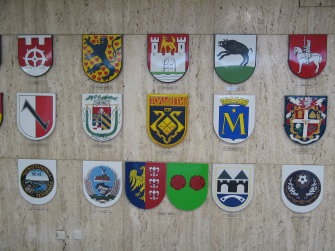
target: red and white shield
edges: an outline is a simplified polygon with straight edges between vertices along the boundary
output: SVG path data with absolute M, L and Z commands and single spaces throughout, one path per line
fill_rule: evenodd
M 56 111 L 55 105 L 56 95 L 51 93 L 17 93 L 17 121 L 18 127 L 22 134 L 26 137 L 32 140 L 39 140 L 43 139 L 47 137 L 51 134 L 54 129 L 55 125 L 55 115 Z
M 298 35 L 289 35 L 289 66 L 292 72 L 296 75 L 300 77 L 305 79 L 312 78 L 320 74 L 325 67 L 327 59 L 327 35 L 320 35 L 300 34 Z
M 48 71 L 52 64 L 52 35 L 19 35 L 18 38 L 18 58 L 19 64 L 24 72 L 32 76 L 40 76 L 44 74 Z

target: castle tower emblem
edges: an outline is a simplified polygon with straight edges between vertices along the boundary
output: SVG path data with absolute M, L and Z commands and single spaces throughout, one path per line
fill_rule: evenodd
M 147 56 L 148 60 L 148 68 L 151 74 L 158 80 L 165 83 L 169 83 L 174 82 L 178 80 L 183 77 L 186 72 L 188 68 L 189 58 L 188 54 L 189 50 L 189 34 L 149 34 L 147 38 L 148 40 L 148 52 Z

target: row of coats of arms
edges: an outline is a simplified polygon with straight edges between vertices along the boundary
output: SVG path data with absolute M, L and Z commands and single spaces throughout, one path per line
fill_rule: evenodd
M 83 161 L 82 172 L 82 184 L 85 197 L 93 206 L 106 208 L 113 205 L 120 199 L 123 188 L 131 205 L 141 209 L 151 209 L 156 207 L 162 202 L 166 193 L 170 202 L 178 209 L 186 211 L 194 210 L 200 207 L 207 199 L 208 187 L 209 165 L 205 163 L 192 163 L 134 162 L 128 161 L 124 163 L 117 161 Z M 212 164 L 211 168 L 212 176 L 212 195 L 215 203 L 222 209 L 229 212 L 238 212 L 247 207 L 252 202 L 254 186 L 254 164 Z M 323 182 L 324 166 L 308 165 L 282 165 L 281 195 L 283 203 L 292 211 L 300 213 L 306 213 L 316 208 L 321 203 L 324 186 Z M 40 205 L 47 203 L 54 198 L 57 188 L 56 160 L 26 159 L 18 159 L 18 171 L 19 189 L 23 198 L 31 204 Z
M 188 94 L 147 94 L 147 112 L 146 127 L 148 135 L 153 142 L 162 147 L 172 147 L 182 142 L 186 135 L 188 124 Z M 326 129 L 327 113 L 327 96 L 284 96 L 285 109 L 284 120 L 284 128 L 287 135 L 294 142 L 305 145 L 318 141 L 323 135 Z M 248 139 L 251 135 L 255 125 L 255 95 L 214 95 L 213 104 L 213 127 L 216 134 L 222 141 L 232 144 L 240 143 Z M 123 116 L 122 94 L 115 93 L 107 94 L 82 94 L 82 123 L 85 131 L 89 137 L 100 142 L 111 140 L 116 137 L 122 128 Z M 41 140 L 47 137 L 53 132 L 56 122 L 56 93 L 17 93 L 17 125 L 21 133 L 30 140 Z M 3 94 L 0 92 L 0 124 L 3 119 L 3 111 L 2 107 Z
M 150 72 L 154 78 L 164 83 L 172 83 L 177 81 L 184 76 L 187 71 L 189 63 L 189 34 L 149 34 L 147 37 L 147 64 Z M 256 35 L 229 35 L 215 34 L 215 46 L 214 57 L 215 71 L 221 79 L 231 84 L 237 84 L 246 81 L 253 73 L 256 66 Z M 123 43 L 121 34 L 115 34 L 111 35 L 82 35 L 82 65 L 86 74 L 91 80 L 102 83 L 109 82 L 118 76 L 122 68 Z M 305 35 L 289 35 L 289 43 L 288 58 L 289 66 L 293 73 L 302 78 L 312 78 L 318 75 L 325 68 L 327 56 L 327 35 L 315 35 L 307 34 Z M 52 35 L 20 35 L 18 38 L 18 58 L 19 64 L 24 72 L 32 76 L 40 76 L 46 73 L 52 65 L 53 59 Z

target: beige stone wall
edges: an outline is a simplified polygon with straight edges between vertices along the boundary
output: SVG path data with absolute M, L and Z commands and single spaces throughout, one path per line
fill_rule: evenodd
M 0 92 L 4 92 L 4 120 L 0 130 L 0 250 L 236 250 L 332 250 L 335 245 L 334 233 L 335 225 L 334 207 L 335 199 L 334 108 L 335 88 L 335 5 L 334 1 L 262 0 L 243 1 L 203 0 L 117 0 L 111 1 L 103 0 L 89 1 L 16 0 L 0 2 L 0 33 L 2 37 L 2 62 L 0 68 Z M 149 161 L 172 161 L 222 163 L 255 163 L 255 183 L 253 200 L 246 209 L 238 213 L 226 213 L 214 204 L 211 194 L 211 177 L 207 198 L 204 204 L 197 210 L 186 212 L 175 209 L 166 197 L 158 207 L 145 211 L 136 208 L 129 203 L 124 192 L 115 206 L 103 209 L 95 207 L 88 203 L 82 191 L 82 160 Z M 184 142 L 170 149 L 164 149 L 151 142 L 146 131 L 146 97 L 147 93 L 188 93 L 190 99 L 188 132 Z M 257 67 L 252 77 L 232 91 L 227 88 L 227 84 L 217 77 L 213 65 L 213 41 L 215 33 L 246 34 L 257 34 Z M 290 141 L 283 130 L 284 104 L 283 96 L 291 94 L 304 95 L 328 95 L 328 114 L 327 129 L 322 139 L 312 145 L 301 146 Z M 146 33 L 190 33 L 190 63 L 188 73 L 177 83 L 167 86 L 153 79 L 146 66 Z M 235 146 L 220 141 L 215 134 L 212 126 L 213 94 L 245 94 L 256 95 L 256 122 L 253 134 L 247 141 Z M 124 34 L 124 63 L 121 75 L 109 84 L 101 86 L 88 79 L 81 66 L 81 33 Z M 287 209 L 281 200 L 280 189 L 282 164 L 316 164 L 325 166 L 324 192 L 321 204 L 312 212 L 305 214 L 297 214 Z M 85 134 L 81 120 L 81 93 L 92 93 L 118 92 L 124 95 L 123 129 L 116 138 L 106 143 L 97 143 Z M 16 92 L 52 92 L 57 94 L 57 115 L 56 128 L 50 137 L 39 142 L 33 142 L 23 137 L 16 125 Z M 37 206 L 29 204 L 20 196 L 18 187 L 17 158 L 57 159 L 58 190 L 55 198 L 48 204 Z M 288 46 L 288 35 L 292 33 L 305 33 L 328 34 L 328 61 L 325 69 L 318 77 L 308 80 L 301 79 L 292 74 L 287 64 Z M 42 34 L 54 34 L 54 63 L 49 72 L 41 77 L 29 77 L 20 69 L 17 59 L 17 34 Z M 56 239 L 56 230 L 66 231 L 65 241 Z M 74 238 L 74 230 L 80 230 L 82 234 L 80 241 Z

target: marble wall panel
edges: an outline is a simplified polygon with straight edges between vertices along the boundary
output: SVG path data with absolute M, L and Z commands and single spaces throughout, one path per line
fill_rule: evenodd
M 289 1 L 285 0 L 275 1 L 271 0 L 271 1 L 264 0 L 258 1 L 246 2 L 241 0 L 232 2 L 220 0 L 216 0 L 214 7 L 214 13 L 215 17 L 214 24 L 214 33 L 250 34 L 277 34 L 300 33 L 307 32 L 307 26 L 306 22 L 307 18 L 307 9 L 299 8 L 299 4 L 298 1 Z
M 213 33 L 213 14 L 214 2 L 213 0 L 203 1 L 194 1 L 190 0 L 182 1 L 175 0 L 167 1 L 161 0 L 157 1 L 123 0 L 124 8 L 124 29 L 125 33 L 130 34 L 162 33 L 179 33 L 202 34 Z
M 254 1 L 247 6 L 243 1 L 228 2 L 224 1 L 131 1 L 127 0 L 105 1 L 20 1 L 4 1 L 0 10 L 0 32 L 2 36 L 2 63 L 0 67 L 0 92 L 4 93 L 4 121 L 0 128 L 1 145 L 0 152 L 0 250 L 243 250 L 247 249 L 256 250 L 331 250 L 335 245 L 332 235 L 334 231 L 334 193 L 335 161 L 333 151 L 335 128 L 334 106 L 335 90 L 333 83 L 335 69 L 334 28 L 333 8 L 319 7 L 299 7 L 303 1 Z M 255 163 L 255 183 L 253 199 L 248 207 L 237 213 L 228 213 L 216 206 L 211 194 L 211 164 L 209 168 L 208 196 L 204 204 L 196 210 L 187 212 L 176 209 L 166 197 L 158 207 L 150 210 L 141 210 L 130 204 L 124 192 L 116 204 L 108 208 L 98 208 L 87 202 L 82 190 L 82 160 L 149 161 L 170 161 L 216 163 Z M 159 146 L 150 140 L 146 130 L 146 96 L 151 93 L 189 93 L 189 112 L 188 129 L 185 139 L 180 144 L 168 149 Z M 255 73 L 246 81 L 238 85 L 227 84 L 216 75 L 213 64 L 214 38 L 213 33 L 257 33 L 257 56 Z M 301 146 L 291 141 L 285 133 L 283 126 L 284 110 L 284 95 L 328 95 L 328 119 L 326 132 L 320 140 L 308 146 Z M 190 33 L 190 66 L 184 77 L 174 84 L 163 84 L 152 77 L 147 66 L 147 34 L 156 32 Z M 82 70 L 81 47 L 81 33 L 124 33 L 124 64 L 120 75 L 109 84 L 100 85 L 89 79 Z M 325 165 L 324 193 L 322 203 L 314 210 L 306 214 L 298 214 L 290 211 L 283 203 L 280 196 L 281 170 L 283 164 L 312 164 Z M 216 136 L 212 124 L 213 94 L 225 94 L 256 95 L 256 118 L 254 131 L 248 140 L 236 145 L 225 143 Z M 99 143 L 89 138 L 84 131 L 81 119 L 81 93 L 123 93 L 123 127 L 118 136 L 109 142 Z M 51 92 L 57 95 L 57 117 L 55 131 L 45 140 L 37 142 L 26 139 L 19 131 L 16 124 L 16 96 L 17 92 Z M 18 188 L 17 158 L 41 158 L 57 160 L 58 189 L 55 197 L 50 203 L 39 206 L 31 205 L 20 196 Z M 325 70 L 316 78 L 305 80 L 294 75 L 290 70 L 287 62 L 289 33 L 328 33 L 328 60 Z M 48 73 L 38 78 L 28 76 L 19 67 L 17 59 L 17 35 L 24 33 L 54 33 L 54 63 Z M 67 232 L 65 240 L 56 240 L 56 230 Z M 74 239 L 77 229 L 81 234 L 81 240 Z
M 16 1 L 3 1 L 0 13 L 0 20 L 1 18 L 0 30 L 2 34 L 66 34 L 105 33 L 123 33 L 123 1 L 119 0 L 107 1 L 103 0 L 93 1 L 82 0 L 76 1 L 51 1 L 35 0 L 25 1 L 20 0 Z

